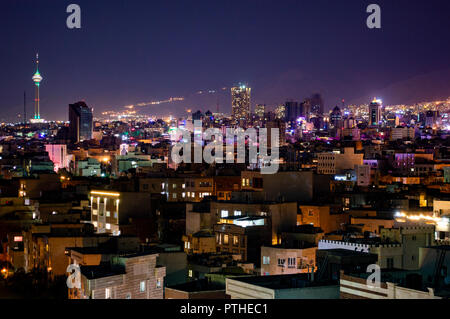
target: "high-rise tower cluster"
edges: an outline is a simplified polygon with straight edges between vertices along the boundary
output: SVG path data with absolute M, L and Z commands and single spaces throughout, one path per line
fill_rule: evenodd
M 248 123 L 250 119 L 250 97 L 251 89 L 245 85 L 241 85 L 239 86 L 231 88 L 232 102 L 232 118 L 235 125 L 243 124 L 244 123 Z

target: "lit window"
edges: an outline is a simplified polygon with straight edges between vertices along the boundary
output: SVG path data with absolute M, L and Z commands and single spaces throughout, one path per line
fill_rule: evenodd
M 156 288 L 161 288 L 161 278 L 157 278 L 156 284 Z
M 263 264 L 266 265 L 270 264 L 270 257 L 268 256 L 263 256 Z
M 221 217 L 223 218 L 228 217 L 228 210 L 221 210 Z
M 111 224 L 107 223 L 106 224 L 106 229 L 110 230 L 111 228 Z
M 193 276 L 193 271 L 190 269 L 188 273 L 188 275 L 191 279 Z
M 106 211 L 106 217 L 110 217 L 110 211 Z
M 146 281 L 141 281 L 140 284 L 140 292 L 145 292 L 146 287 L 145 282 Z
M 234 211 L 234 216 L 241 216 L 242 214 L 242 212 L 240 211 Z
M 105 291 L 105 299 L 111 299 L 111 288 L 106 288 Z
M 226 246 L 229 242 L 229 236 L 228 235 L 224 235 L 224 243 Z

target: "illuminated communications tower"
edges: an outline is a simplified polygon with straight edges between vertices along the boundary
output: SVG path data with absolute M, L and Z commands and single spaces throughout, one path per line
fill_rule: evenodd
M 35 111 L 34 118 L 30 120 L 33 123 L 37 123 L 44 122 L 44 121 L 40 116 L 40 98 L 39 91 L 40 83 L 43 79 L 39 72 L 39 58 L 37 53 L 36 55 L 36 72 L 33 76 L 32 79 L 35 84 Z

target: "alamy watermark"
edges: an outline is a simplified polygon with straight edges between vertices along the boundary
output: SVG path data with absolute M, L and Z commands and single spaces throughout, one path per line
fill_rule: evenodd
M 381 287 L 381 269 L 379 265 L 375 264 L 371 264 L 367 267 L 366 272 L 370 273 L 366 281 L 366 285 L 370 288 L 372 289 Z
M 66 283 L 68 288 L 72 289 L 74 288 L 81 289 L 81 271 L 79 265 L 75 264 L 69 264 L 67 268 L 66 272 L 69 273 Z
M 367 13 L 371 13 L 368 17 L 366 21 L 367 27 L 370 29 L 375 29 L 373 28 L 380 29 L 381 27 L 381 9 L 379 5 L 377 4 L 371 4 L 367 7 L 366 11 Z
M 71 14 L 67 17 L 66 22 L 67 28 L 72 29 L 77 28 L 77 29 L 81 28 L 81 9 L 79 5 L 77 4 L 69 4 L 71 5 L 67 6 L 66 12 Z
M 270 128 L 270 155 L 268 152 L 268 128 L 259 128 L 258 131 L 254 128 L 249 128 L 245 130 L 241 128 L 226 128 L 225 137 L 219 128 L 209 128 L 203 133 L 202 121 L 194 120 L 194 141 L 192 141 L 191 132 L 187 130 L 181 129 L 181 139 L 173 147 L 171 153 L 171 157 L 174 163 L 178 164 L 183 163 L 192 163 L 192 156 L 194 163 L 203 163 L 203 161 L 209 164 L 216 163 L 246 163 L 246 145 L 247 143 L 250 164 L 259 164 L 262 174 L 275 174 L 279 168 L 279 128 Z M 237 155 L 235 160 L 235 141 L 237 141 Z M 209 143 L 203 147 L 203 141 L 209 141 Z M 224 140 L 226 145 L 224 154 Z
M 81 7 L 77 4 L 71 4 L 66 7 L 66 12 L 71 14 L 67 18 L 66 22 L 67 28 L 72 29 L 81 29 Z M 380 29 L 381 27 L 381 7 L 377 4 L 371 4 L 366 7 L 366 12 L 371 14 L 367 17 L 366 24 L 369 29 L 375 29 L 373 28 Z

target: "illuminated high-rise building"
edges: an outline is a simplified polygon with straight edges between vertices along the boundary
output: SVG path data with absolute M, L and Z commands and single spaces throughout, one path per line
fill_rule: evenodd
M 35 107 L 35 111 L 34 116 L 30 121 L 30 122 L 35 123 L 45 122 L 44 121 L 40 116 L 40 83 L 43 79 L 39 72 L 39 57 L 37 53 L 36 56 L 36 72 L 33 76 L 32 79 L 35 85 L 35 104 L 34 102 Z
M 275 112 L 275 118 L 279 120 L 285 120 L 286 116 L 286 110 L 285 105 L 280 105 L 276 107 Z
M 330 121 L 332 124 L 334 128 L 342 128 L 342 113 L 339 107 L 337 105 L 332 111 L 330 114 Z
M 232 102 L 232 119 L 235 125 L 243 122 L 248 124 L 250 117 L 250 97 L 251 89 L 245 85 L 239 85 L 241 86 L 231 88 Z
M 299 102 L 293 101 L 287 101 L 285 104 L 285 119 L 287 122 L 296 123 L 297 120 L 300 116 L 301 118 L 301 106 Z
M 264 118 L 265 110 L 265 106 L 266 108 L 265 104 L 258 104 L 257 106 L 256 104 L 255 110 L 255 114 L 259 119 Z
M 315 115 L 316 116 L 323 116 L 324 112 L 324 102 L 322 97 L 321 94 L 317 93 L 315 94 L 313 94 L 310 100 L 310 107 L 311 113 Z
M 374 127 L 375 127 L 379 126 L 381 121 L 382 105 L 382 101 L 379 99 L 374 98 L 374 99 L 369 105 L 369 126 Z
M 70 139 L 72 143 L 77 143 L 86 140 L 92 140 L 93 124 L 93 113 L 92 109 L 87 106 L 85 102 L 80 101 L 74 104 L 69 104 L 69 119 L 70 123 L 69 128 L 69 133 Z

